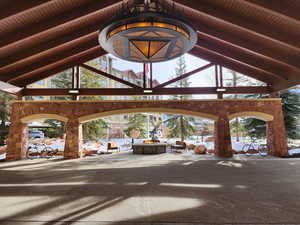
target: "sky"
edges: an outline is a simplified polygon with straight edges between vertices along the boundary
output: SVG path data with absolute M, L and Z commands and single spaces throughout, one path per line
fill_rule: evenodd
M 174 77 L 175 75 L 175 69 L 177 65 L 178 58 L 175 59 L 158 63 L 153 63 L 153 78 L 157 79 L 161 83 L 162 83 Z M 215 87 L 215 76 L 214 65 L 189 77 L 190 87 Z M 110 56 L 116 59 L 113 62 L 113 67 L 114 67 L 120 70 L 132 70 L 136 72 L 140 72 L 144 69 L 142 63 L 136 63 L 122 60 L 111 55 Z M 209 62 L 193 56 L 188 54 L 184 55 L 187 67 L 187 72 L 191 71 L 205 65 L 209 63 Z M 223 68 L 223 75 L 224 83 L 232 77 L 229 69 Z
M 153 78 L 157 79 L 161 83 L 166 81 L 175 76 L 175 69 L 177 65 L 178 58 L 164 62 L 157 63 L 153 63 Z M 213 86 L 215 82 L 214 79 L 214 72 L 213 67 L 200 72 L 193 75 L 189 78 L 190 83 L 191 81 L 191 86 Z M 136 72 L 141 72 L 143 67 L 141 63 L 136 63 L 130 62 L 113 57 L 117 60 L 114 60 L 113 65 L 116 68 L 122 70 L 127 70 L 131 69 Z M 187 72 L 191 71 L 197 68 L 205 65 L 210 63 L 206 61 L 190 55 L 186 54 L 184 55 L 187 67 Z

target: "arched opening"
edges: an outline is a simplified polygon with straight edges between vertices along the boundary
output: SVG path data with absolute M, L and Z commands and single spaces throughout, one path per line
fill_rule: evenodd
M 25 157 L 30 159 L 39 158 L 63 158 L 65 143 L 65 124 L 68 120 L 67 118 L 59 115 L 53 114 L 35 114 L 21 118 L 21 122 L 26 125 L 26 132 L 27 134 L 24 147 L 26 152 Z
M 271 148 L 269 144 L 267 132 L 268 121 L 273 121 L 273 116 L 262 112 L 246 111 L 247 112 L 242 112 L 229 115 L 231 135 L 232 147 L 234 154 L 238 154 L 257 155 L 265 156 L 271 153 Z
M 88 115 L 79 118 L 79 122 L 82 124 L 83 132 L 83 144 L 81 147 L 83 155 L 99 154 L 99 152 L 104 153 L 110 151 L 109 147 L 109 143 L 114 143 L 118 148 L 117 150 L 121 152 L 124 151 L 131 150 L 132 144 L 153 143 L 153 141 L 166 144 L 168 150 L 169 149 L 176 144 L 176 141 L 184 141 L 186 145 L 183 150 L 191 150 L 200 145 L 204 146 L 209 152 L 213 152 L 213 132 L 214 121 L 217 120 L 217 116 L 209 114 L 198 112 L 177 109 L 159 108 L 134 108 L 132 109 L 116 110 Z M 174 132 L 171 136 L 171 132 L 179 128 L 175 126 L 176 121 L 183 117 L 183 121 L 189 130 L 186 133 L 183 140 L 179 133 Z M 90 127 L 97 126 L 98 123 L 98 128 L 105 124 L 99 132 L 99 137 L 87 135 L 86 130 Z M 172 128 L 172 122 L 175 128 Z M 135 126 L 140 126 L 139 128 Z

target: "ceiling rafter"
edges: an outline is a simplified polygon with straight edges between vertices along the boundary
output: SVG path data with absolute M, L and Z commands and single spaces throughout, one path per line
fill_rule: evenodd
M 263 16 L 256 20 L 262 22 L 254 24 L 255 19 L 250 12 L 254 10 L 267 12 L 265 18 L 271 17 L 276 20 L 287 19 L 291 27 L 297 27 L 299 23 L 299 15 L 300 3 L 295 0 L 275 0 L 271 2 L 267 0 L 205 0 L 201 1 L 191 0 L 175 0 L 186 18 L 194 25 L 199 34 L 199 40 L 196 47 L 189 52 L 196 56 L 252 77 L 273 86 L 273 91 L 287 88 L 300 83 L 300 44 L 297 29 L 284 32 L 287 28 L 281 28 L 275 23 L 262 20 Z M 0 51 L 0 80 L 8 80 L 14 84 L 23 86 L 48 77 L 69 68 L 105 54 L 98 46 L 96 34 L 100 25 L 104 23 L 120 9 L 121 1 L 113 0 L 102 1 L 82 0 L 78 1 L 60 0 L 53 0 L 49 2 L 45 0 L 27 0 L 17 6 L 14 15 L 3 17 L 0 23 L 14 19 L 19 21 L 21 25 L 1 27 L 6 37 L 1 39 L 3 46 Z M 40 15 L 29 17 L 23 21 L 22 17 L 34 11 L 40 11 Z M 3 0 L 0 5 L 14 6 L 13 1 Z M 45 7 L 57 4 L 66 4 L 64 8 Z M 90 39 L 83 40 L 84 36 L 95 36 Z M 60 13 L 72 11 L 73 15 Z M 102 10 L 101 5 L 111 6 Z M 238 6 L 242 6 L 243 10 L 239 11 Z M 11 36 L 13 29 L 15 34 Z M 86 8 L 78 6 L 88 6 Z
M 95 14 L 82 17 L 68 23 L 53 28 L 45 32 L 35 35 L 31 37 L 7 46 L 0 49 L 0 67 L 7 66 L 5 65 L 11 64 L 23 59 L 55 47 L 71 41 L 94 32 L 99 30 L 99 26 L 104 23 L 107 22 L 107 18 L 111 17 L 119 8 L 119 5 L 114 5 L 114 6 Z
M 183 6 L 186 17 L 195 27 L 199 31 L 227 42 L 244 48 L 249 50 L 274 59 L 281 62 L 293 67 L 300 69 L 299 60 L 300 62 L 300 53 L 294 51 L 293 49 L 289 49 L 285 47 L 271 42 L 261 37 L 257 37 L 252 33 L 246 32 L 237 28 L 236 26 L 227 25 L 225 26 L 222 22 L 218 21 L 212 19 L 202 15 L 187 7 Z
M 260 23 L 246 19 L 241 16 L 236 15 L 232 12 L 223 10 L 216 5 L 214 5 L 209 1 L 187 0 L 175 0 L 177 2 L 200 12 L 208 16 L 216 18 L 223 21 L 225 26 L 225 24 L 231 24 L 235 26 L 238 26 L 243 29 L 247 29 L 247 30 L 266 37 L 271 40 L 271 39 L 280 42 L 285 45 L 289 45 L 292 47 L 298 48 L 300 51 L 300 43 L 299 41 L 300 37 L 295 35 L 294 33 L 279 32 L 275 29 L 269 26 L 267 30 L 266 28 L 267 24 L 263 24 L 263 21 Z
M 198 32 L 198 40 L 197 45 L 216 52 L 223 55 L 234 59 L 247 64 L 269 72 L 278 76 L 278 78 L 287 80 L 289 78 L 285 75 L 290 71 L 290 68 L 279 64 L 275 62 L 270 60 L 266 57 L 261 57 L 263 56 L 258 55 L 234 45 L 213 37 L 204 33 Z
M 97 38 L 99 33 L 96 32 L 76 40 L 46 51 L 34 56 L 2 68 L 0 68 L 0 77 L 4 77 L 3 82 L 26 73 L 33 71 L 49 64 L 54 63 L 63 59 L 80 53 L 95 47 L 99 45 Z
M 242 0 L 254 4 L 259 7 L 262 7 L 271 11 L 285 16 L 286 17 L 292 18 L 298 21 L 300 21 L 300 16 L 299 12 L 300 8 L 300 5 L 297 7 L 294 6 L 290 7 L 284 3 L 286 3 L 286 0 L 285 2 L 282 0 L 271 0 L 273 1 L 267 0 Z M 298 2 L 299 4 L 299 1 L 297 0 Z
M 45 67 L 42 67 L 38 70 L 33 71 L 33 72 L 25 74 L 20 77 L 13 79 L 7 82 L 20 87 L 24 87 L 28 85 L 44 79 L 54 75 L 65 70 L 66 70 L 83 63 L 101 56 L 107 54 L 104 50 L 99 47 L 96 47 L 89 50 L 85 51 L 81 53 L 49 65 Z
M 2 47 L 9 44 L 29 37 L 33 35 L 44 31 L 60 25 L 66 23 L 83 16 L 93 13 L 111 5 L 118 3 L 121 0 L 92 1 L 94 0 L 70 1 L 66 1 L 52 1 L 47 4 L 44 4 L 39 7 L 33 9 L 29 12 L 23 18 L 22 24 L 15 18 L 7 18 L 5 22 L 8 31 L 3 30 L 1 36 L 0 43 L 0 47 Z M 47 9 L 53 8 L 55 7 L 58 9 L 49 13 L 38 13 L 42 11 L 47 12 Z M 37 19 L 37 14 L 39 16 Z M 1 21 L 0 26 L 1 28 Z
M 229 58 L 212 51 L 202 47 L 198 46 L 196 46 L 189 52 L 190 54 L 203 59 L 209 61 L 213 63 L 218 64 L 232 70 L 240 73 L 254 78 L 270 85 L 273 84 L 274 80 L 277 80 L 282 81 L 277 78 L 272 76 L 268 73 L 264 71 L 252 67 L 246 64 L 244 64 Z
M 36 7 L 47 2 L 52 1 L 50 0 L 25 0 L 27 1 L 19 0 L 16 2 L 17 1 L 5 0 L 1 0 L 0 3 L 0 8 L 6 10 L 1 10 L 0 19 L 0 20 L 7 17 L 12 16 L 31 8 Z

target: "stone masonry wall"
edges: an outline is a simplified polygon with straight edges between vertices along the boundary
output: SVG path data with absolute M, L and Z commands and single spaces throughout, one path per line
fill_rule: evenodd
M 241 113 L 245 116 L 249 111 L 252 116 L 257 112 L 258 117 L 264 114 L 274 117 L 274 120 L 268 122 L 268 140 L 274 155 L 282 156 L 287 154 L 287 147 L 280 99 L 240 100 L 230 100 L 224 99 L 222 100 L 199 100 L 177 101 L 31 101 L 17 101 L 12 104 L 13 107 L 8 145 L 7 160 L 14 160 L 25 158 L 24 152 L 26 147 L 26 121 L 27 116 L 34 120 L 35 114 L 38 119 L 40 114 L 57 115 L 67 120 L 66 133 L 65 158 L 75 158 L 80 157 L 81 147 L 81 124 L 84 118 L 94 119 L 100 116 L 110 115 L 116 112 L 118 113 L 139 112 L 146 112 L 150 109 L 165 112 L 180 112 L 203 117 L 215 120 L 215 141 L 216 151 L 219 156 L 226 157 L 232 156 L 230 132 L 228 119 L 232 114 Z

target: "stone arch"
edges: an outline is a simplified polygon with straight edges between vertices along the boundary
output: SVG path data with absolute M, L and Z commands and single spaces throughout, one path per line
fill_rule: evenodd
M 29 123 L 35 120 L 44 119 L 52 119 L 59 120 L 65 122 L 69 121 L 68 120 L 68 118 L 57 114 L 35 114 L 27 116 L 26 116 L 22 118 L 21 117 L 21 122 L 24 123 Z
M 268 121 L 273 121 L 274 117 L 275 116 L 266 113 L 255 111 L 243 111 L 245 112 L 241 112 L 230 114 L 228 117 L 228 119 L 231 120 L 237 117 L 250 117 L 262 120 L 267 122 Z
M 136 113 L 149 112 L 164 113 L 177 114 L 181 114 L 186 115 L 195 116 L 215 121 L 218 120 L 218 116 L 216 116 L 212 114 L 205 113 L 194 111 L 170 108 L 155 108 L 157 107 L 150 108 L 146 107 L 148 108 L 132 108 L 117 110 L 113 110 L 104 112 L 96 113 L 79 117 L 79 119 L 78 119 L 80 123 L 84 123 L 95 119 L 107 116 L 115 115 L 120 114 L 127 114 Z

